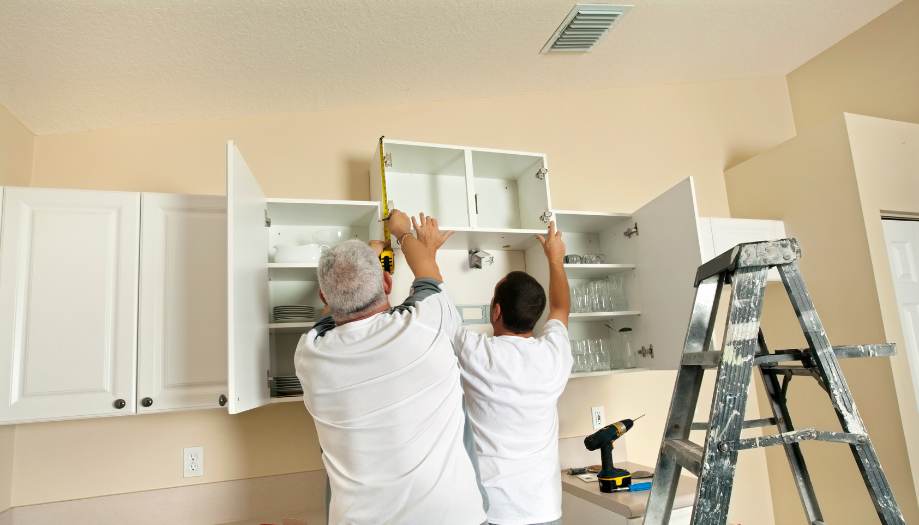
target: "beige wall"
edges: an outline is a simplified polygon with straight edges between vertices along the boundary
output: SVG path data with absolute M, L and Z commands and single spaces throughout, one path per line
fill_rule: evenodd
M 0 185 L 21 186 L 28 186 L 31 173 L 33 157 L 34 135 L 11 114 L 4 106 L 0 105 Z
M 686 176 L 695 176 L 701 214 L 716 216 L 728 215 L 722 169 L 791 137 L 794 132 L 784 77 L 774 77 L 699 84 L 514 96 L 394 107 L 361 107 L 305 114 L 267 115 L 235 120 L 190 122 L 37 137 L 33 184 L 39 186 L 219 194 L 224 192 L 224 141 L 235 138 L 268 196 L 362 199 L 368 198 L 368 161 L 379 134 L 425 141 L 544 151 L 550 159 L 553 206 L 573 209 L 632 210 Z M 317 468 L 316 437 L 301 405 L 258 410 L 254 414 L 230 417 L 213 411 L 18 426 L 12 498 L 15 505 L 182 484 L 179 459 L 181 447 L 200 443 L 206 447 L 207 481 Z M 630 459 L 654 464 L 675 374 L 667 371 L 608 378 L 572 381 L 560 404 L 562 436 L 587 433 L 590 406 L 604 404 L 609 418 L 649 414 L 629 436 Z M 772 523 L 771 512 L 763 511 L 761 486 L 765 475 L 765 460 L 759 452 L 747 458 L 735 496 L 736 519 L 748 524 Z M 58 443 L 68 444 L 48 457 L 48 448 Z
M 916 402 L 910 368 L 895 295 L 881 219 L 882 215 L 919 216 L 919 124 L 902 122 L 857 115 L 846 115 L 846 123 L 852 149 L 853 164 L 857 179 L 881 313 L 887 340 L 898 344 L 900 351 L 890 362 L 898 399 L 904 435 L 913 438 L 906 440 L 915 497 L 919 501 L 919 438 L 919 407 Z
M 919 123 L 919 28 L 919 0 L 904 0 L 898 5 L 789 74 L 788 83 L 796 127 L 801 130 L 848 112 Z
M 812 298 L 834 344 L 882 342 L 887 338 L 879 304 L 865 222 L 844 119 L 841 114 L 835 119 L 799 133 L 796 138 L 727 171 L 725 179 L 734 216 L 783 219 L 789 235 L 801 240 L 804 256 L 800 263 Z M 908 523 L 919 521 L 919 516 L 890 364 L 885 358 L 844 361 L 842 367 Z M 848 447 L 810 443 L 803 446 L 827 523 L 873 523 L 877 518 Z M 838 428 L 838 423 L 825 394 L 813 380 L 797 379 L 792 383 L 788 403 L 796 427 Z M 783 289 L 774 285 L 769 291 L 762 321 L 768 344 L 775 348 L 790 348 L 806 346 Z M 799 523 L 804 519 L 782 449 L 775 447 L 767 451 L 776 523 Z M 761 395 L 761 410 L 768 410 Z

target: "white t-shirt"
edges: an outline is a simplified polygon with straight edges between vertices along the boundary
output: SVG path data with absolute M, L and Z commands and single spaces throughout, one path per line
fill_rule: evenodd
M 452 339 L 459 328 L 456 308 L 434 280 L 417 280 L 407 303 L 369 318 L 337 326 L 328 317 L 301 338 L 295 357 L 296 371 L 304 390 L 304 403 L 314 419 L 331 488 L 329 524 L 439 524 L 480 525 L 486 517 L 470 456 L 463 444 L 464 425 L 463 396 Z
M 573 362 L 567 328 L 559 320 L 548 320 L 540 337 L 491 336 L 461 330 L 456 343 L 462 374 L 469 420 L 473 429 L 482 483 L 488 496 L 488 521 L 500 525 L 520 525 L 553 521 L 561 518 L 561 483 L 558 453 L 558 421 L 557 402 L 567 383 Z

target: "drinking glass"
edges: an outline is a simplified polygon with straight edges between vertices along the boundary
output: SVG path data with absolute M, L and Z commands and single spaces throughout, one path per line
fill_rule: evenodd
M 609 278 L 609 292 L 610 300 L 615 310 L 628 310 L 628 303 L 625 292 L 624 281 L 624 277 L 620 275 L 614 275 Z
M 604 366 L 602 352 L 599 339 L 587 339 L 589 360 L 590 362 L 591 371 L 596 371 L 605 370 Z
M 637 367 L 637 357 L 634 350 L 632 338 L 632 329 L 628 327 L 624 327 L 619 330 L 620 345 L 620 349 L 622 356 L 623 368 L 633 368 Z
M 599 356 L 600 366 L 599 370 L 611 370 L 611 358 L 609 345 L 608 340 L 600 338 L 602 339 L 596 339 L 596 343 L 599 350 Z
M 573 363 L 572 372 L 577 373 L 589 371 L 589 363 L 588 363 L 586 351 L 583 340 L 572 340 L 571 343 L 573 358 Z

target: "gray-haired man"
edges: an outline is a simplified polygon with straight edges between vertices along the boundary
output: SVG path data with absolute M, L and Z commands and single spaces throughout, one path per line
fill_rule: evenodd
M 319 321 L 313 329 L 302 337 L 295 356 L 296 371 L 304 390 L 304 403 L 314 418 L 331 487 L 329 523 L 365 524 L 406 523 L 481 524 L 486 518 L 470 455 L 464 446 L 464 414 L 459 372 L 451 341 L 462 324 L 452 303 L 440 287 L 442 278 L 434 255 L 450 234 L 440 232 L 435 219 L 421 215 L 419 221 L 395 210 L 388 225 L 415 276 L 411 297 L 401 305 L 391 308 L 387 296 L 392 287 L 392 277 L 382 271 L 375 251 L 359 241 L 348 241 L 327 251 L 319 262 L 319 283 L 322 296 L 332 315 Z M 411 234 L 413 222 L 418 237 Z

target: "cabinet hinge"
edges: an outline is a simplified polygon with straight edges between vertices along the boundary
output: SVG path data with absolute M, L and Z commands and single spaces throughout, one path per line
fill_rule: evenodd
M 544 223 L 548 224 L 552 218 L 553 214 L 553 212 L 549 210 L 545 210 L 540 216 L 539 219 Z
M 536 178 L 539 180 L 545 180 L 546 176 L 548 172 L 547 168 L 542 167 L 535 174 Z
M 639 235 L 639 228 L 637 222 L 633 226 L 627 229 L 623 232 L 623 235 L 628 238 L 630 238 L 634 236 Z
M 393 167 L 392 166 L 392 153 L 386 153 L 384 156 L 384 167 L 389 168 Z
M 653 344 L 647 347 L 643 346 L 636 352 L 642 357 L 647 357 L 654 358 L 654 351 Z
M 265 224 L 266 228 L 271 226 L 271 219 L 266 208 L 264 211 Z

